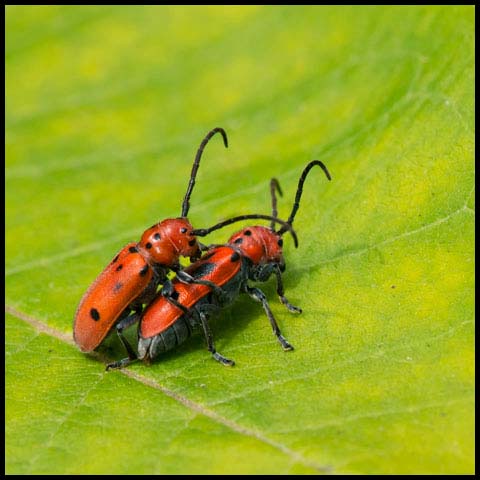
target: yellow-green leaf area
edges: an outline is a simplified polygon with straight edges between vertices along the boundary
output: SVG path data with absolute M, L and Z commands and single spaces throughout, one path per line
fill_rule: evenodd
M 6 474 L 416 474 L 472 474 L 474 465 L 474 8 L 466 6 L 338 7 L 309 6 L 8 6 L 6 10 Z M 270 213 L 269 178 L 277 177 L 285 195 L 278 200 L 280 217 L 288 217 L 301 171 L 312 158 L 324 161 L 333 177 L 329 183 L 319 168 L 309 173 L 294 225 L 301 241 L 298 250 L 286 234 L 284 287 L 288 301 L 303 308 L 302 315 L 292 315 L 278 302 L 274 278 L 261 285 L 283 333 L 296 350 L 283 352 L 260 305 L 243 295 L 210 323 L 218 351 L 237 362 L 235 368 L 225 368 L 211 358 L 200 332 L 150 366 L 135 363 L 124 372 L 105 372 L 105 361 L 125 356 L 116 337 L 108 338 L 100 356 L 81 354 L 72 341 L 72 321 L 80 298 L 98 274 L 128 241 L 137 241 L 146 228 L 165 218 L 178 216 L 197 147 L 207 132 L 218 125 L 228 131 L 229 149 L 215 136 L 206 147 L 191 200 L 190 221 L 199 229 L 240 213 Z M 213 233 L 206 241 L 222 244 L 240 225 Z M 127 333 L 135 341 L 135 328 Z

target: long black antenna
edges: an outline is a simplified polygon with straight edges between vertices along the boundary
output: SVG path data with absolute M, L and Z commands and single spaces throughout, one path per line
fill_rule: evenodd
M 196 229 L 192 230 L 191 235 L 201 236 L 205 236 L 213 231 L 224 227 L 225 226 L 244 220 L 251 219 L 263 219 L 278 223 L 282 225 L 282 229 L 284 232 L 289 231 L 291 234 L 294 240 L 295 247 L 298 247 L 298 239 L 296 234 L 292 227 L 289 223 L 274 217 L 268 215 L 258 214 L 248 214 L 231 218 L 227 220 L 220 222 L 213 226 L 205 229 Z
M 283 196 L 283 194 L 278 181 L 275 177 L 270 180 L 270 187 L 272 206 L 272 217 L 277 218 L 278 214 L 277 207 L 277 202 L 276 191 L 278 192 L 280 196 Z M 271 229 L 274 230 L 275 224 L 275 223 L 272 219 L 271 225 Z
M 293 207 L 290 215 L 287 222 L 290 226 L 292 224 L 299 207 L 299 203 L 302 195 L 303 189 L 303 185 L 308 174 L 311 169 L 316 165 L 320 166 L 326 175 L 328 180 L 330 181 L 331 177 L 326 166 L 322 162 L 318 160 L 313 160 L 306 166 L 299 179 L 298 186 Z M 286 229 L 284 225 L 277 233 L 282 234 L 286 232 Z
M 228 142 L 226 133 L 223 128 L 218 127 L 211 130 L 205 137 L 200 145 L 198 150 L 192 167 L 190 179 L 185 196 L 183 201 L 182 208 L 182 217 L 187 217 L 190 206 L 189 203 L 190 198 L 194 185 L 202 154 L 205 147 L 208 142 L 215 133 L 220 132 L 223 138 L 224 144 L 227 149 L 228 147 Z

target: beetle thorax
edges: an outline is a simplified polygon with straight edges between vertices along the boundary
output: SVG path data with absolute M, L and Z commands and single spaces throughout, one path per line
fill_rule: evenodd
M 151 227 L 145 231 L 138 245 L 145 252 L 148 261 L 158 264 L 169 266 L 177 264 L 180 256 L 195 258 L 199 256 L 200 250 L 196 237 L 191 234 L 193 228 L 186 218 L 177 218 L 175 219 L 167 219 Z
M 241 251 L 244 256 L 248 258 L 256 265 L 262 265 L 268 263 L 283 263 L 283 255 L 282 250 L 283 240 L 278 234 L 269 228 L 262 226 L 246 227 L 233 235 L 229 240 L 229 244 L 233 245 Z

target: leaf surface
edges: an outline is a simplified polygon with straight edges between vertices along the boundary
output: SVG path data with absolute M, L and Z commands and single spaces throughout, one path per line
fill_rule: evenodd
M 474 473 L 474 7 L 184 7 L 8 6 L 6 18 L 6 474 L 359 473 Z M 206 148 L 191 201 L 190 220 L 199 229 L 239 213 L 270 213 L 269 178 L 277 177 L 285 195 L 278 200 L 280 217 L 288 218 L 301 169 L 314 157 L 325 162 L 333 178 L 329 183 L 319 168 L 309 174 L 294 225 L 301 241 L 298 250 L 286 235 L 284 287 L 289 300 L 303 309 L 302 315 L 291 315 L 277 300 L 273 279 L 261 286 L 285 336 L 296 348 L 283 353 L 260 306 L 244 296 L 211 323 L 218 351 L 237 362 L 235 368 L 224 368 L 211 359 L 199 334 L 152 365 L 133 364 L 123 372 L 104 372 L 104 361 L 124 356 L 116 338 L 109 339 L 99 357 L 79 353 L 71 339 L 73 315 L 83 293 L 117 251 L 155 222 L 179 215 L 194 156 L 203 136 L 216 125 L 227 129 L 229 149 L 215 136 Z M 211 234 L 210 243 L 223 242 L 239 225 Z

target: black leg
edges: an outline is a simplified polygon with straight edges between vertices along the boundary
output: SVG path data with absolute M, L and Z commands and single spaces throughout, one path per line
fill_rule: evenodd
M 189 313 L 188 309 L 183 305 L 177 301 L 178 296 L 178 292 L 176 292 L 170 279 L 167 279 L 163 285 L 162 290 L 161 288 L 160 294 L 168 300 L 172 304 L 181 310 L 185 314 Z
M 203 252 L 208 250 L 210 247 L 210 246 L 203 244 L 202 243 L 197 241 L 201 251 Z
M 124 358 L 124 359 L 111 363 L 106 366 L 106 371 L 108 371 L 112 369 L 119 369 L 127 366 L 132 363 L 133 363 L 139 359 L 137 358 L 132 359 L 130 358 Z
M 135 301 L 131 306 L 131 308 L 137 311 L 142 310 L 143 304 L 149 304 L 156 296 L 157 289 L 159 282 L 157 273 L 153 278 L 139 297 Z
M 133 360 L 137 358 L 137 356 L 133 349 L 128 342 L 123 333 L 124 330 L 139 321 L 140 317 L 140 312 L 136 311 L 136 312 L 130 314 L 123 318 L 117 323 L 116 328 L 117 334 L 119 338 L 127 352 L 130 359 Z
M 128 358 L 125 358 L 119 361 L 114 362 L 107 365 L 106 370 L 121 368 L 137 360 L 138 358 L 135 352 L 123 334 L 123 330 L 124 330 L 134 324 L 139 320 L 141 311 L 137 311 L 130 314 L 128 314 L 128 311 L 125 312 L 116 326 L 116 331 L 119 338 L 121 342 L 128 354 Z
M 276 272 L 277 282 L 277 293 L 281 302 L 290 312 L 295 313 L 302 313 L 302 309 L 291 304 L 289 302 L 285 296 L 284 297 L 284 292 L 281 274 L 281 272 L 279 268 L 277 268 L 275 274 Z
M 223 292 L 222 288 L 217 285 L 213 282 L 206 280 L 197 279 L 193 277 L 184 271 L 177 271 L 177 278 L 180 282 L 188 284 L 196 284 L 203 285 L 207 286 L 212 289 L 213 293 L 220 302 L 223 296 Z
M 273 331 L 281 345 L 284 350 L 293 350 L 293 346 L 282 336 L 280 330 L 276 321 L 271 311 L 266 298 L 264 294 L 260 289 L 256 288 L 248 287 L 246 284 L 245 290 L 253 299 L 261 303 L 271 324 Z
M 201 322 L 203 328 L 207 343 L 207 348 L 212 354 L 213 358 L 214 358 L 221 363 L 226 366 L 235 366 L 235 361 L 228 359 L 216 351 L 211 331 L 209 326 L 208 321 L 207 315 L 202 312 L 199 313 Z

